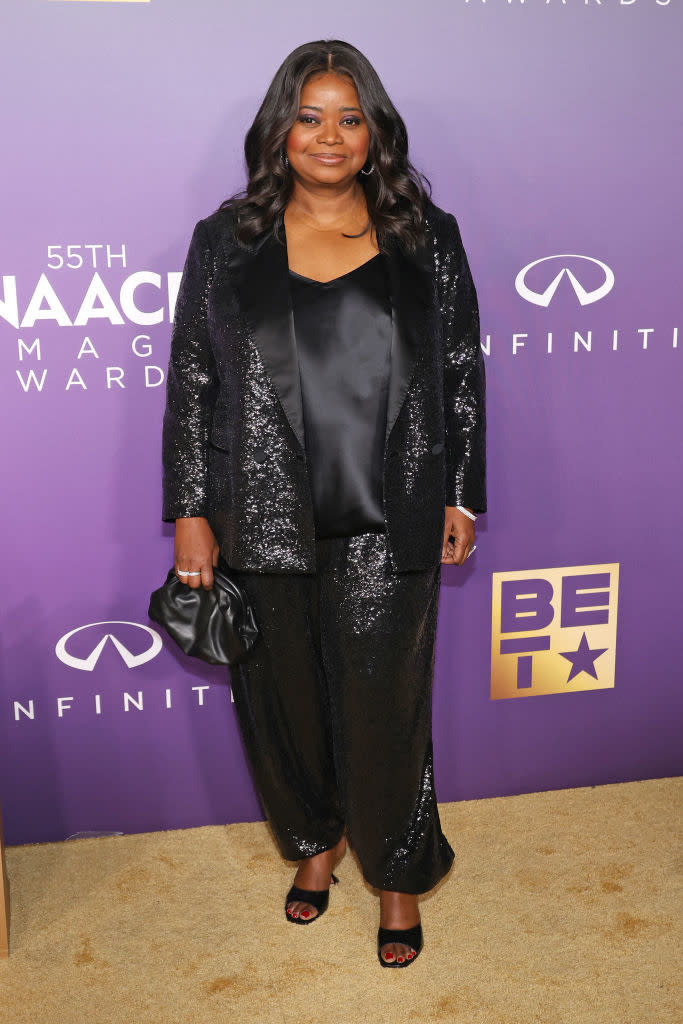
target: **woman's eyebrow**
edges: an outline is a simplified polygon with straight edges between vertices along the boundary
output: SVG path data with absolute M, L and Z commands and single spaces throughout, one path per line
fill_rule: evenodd
M 361 112 L 360 108 L 356 107 L 346 106 L 340 106 L 337 110 L 345 112 L 352 111 L 356 111 Z M 309 105 L 301 105 L 299 109 L 311 109 L 316 111 L 321 112 L 323 108 L 317 106 Z

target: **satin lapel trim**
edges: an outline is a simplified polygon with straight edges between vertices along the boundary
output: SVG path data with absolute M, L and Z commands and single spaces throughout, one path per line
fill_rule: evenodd
M 301 447 L 305 450 L 304 424 L 300 377 L 288 272 L 287 246 L 267 234 L 252 250 L 232 249 L 227 255 L 241 310 L 253 330 L 253 339 L 290 425 Z M 398 416 L 413 374 L 420 347 L 429 328 L 429 309 L 431 298 L 431 267 L 425 246 L 411 256 L 399 245 L 391 244 L 387 253 L 392 313 L 391 363 L 388 389 L 385 446 Z
M 258 245 L 258 249 L 247 251 L 239 249 L 230 254 L 229 260 L 239 298 L 240 307 L 252 328 L 254 341 L 287 418 L 302 449 L 305 445 L 302 401 L 299 368 L 288 274 L 287 247 L 268 234 Z
M 392 320 L 391 364 L 388 391 L 385 447 L 398 416 L 413 375 L 418 354 L 429 327 L 429 309 L 431 298 L 431 269 L 425 247 L 420 247 L 415 255 L 409 254 L 397 244 L 392 244 L 387 254 L 391 291 Z

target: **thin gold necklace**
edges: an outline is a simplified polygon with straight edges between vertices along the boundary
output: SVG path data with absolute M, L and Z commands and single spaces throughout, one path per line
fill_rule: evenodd
M 297 212 L 297 208 L 294 206 L 295 216 L 300 218 L 303 222 L 314 229 L 321 232 L 335 230 L 331 228 L 323 228 L 316 224 L 311 222 L 304 216 Z M 361 232 L 357 234 L 348 234 L 342 231 L 341 233 L 343 237 L 352 238 L 358 238 L 366 234 L 372 223 L 371 218 L 369 218 L 365 226 Z

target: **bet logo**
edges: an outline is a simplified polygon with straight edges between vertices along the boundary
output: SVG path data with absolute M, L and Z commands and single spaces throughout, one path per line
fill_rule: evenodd
M 493 573 L 491 689 L 491 699 L 497 699 L 614 687 L 619 563 L 598 565 Z

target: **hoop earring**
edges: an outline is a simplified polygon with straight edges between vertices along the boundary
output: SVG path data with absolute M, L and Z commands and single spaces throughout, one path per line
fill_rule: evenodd
M 361 167 L 360 173 L 365 175 L 369 175 L 373 173 L 374 169 L 374 165 L 372 165 L 368 171 L 367 169 L 367 171 L 362 168 Z

